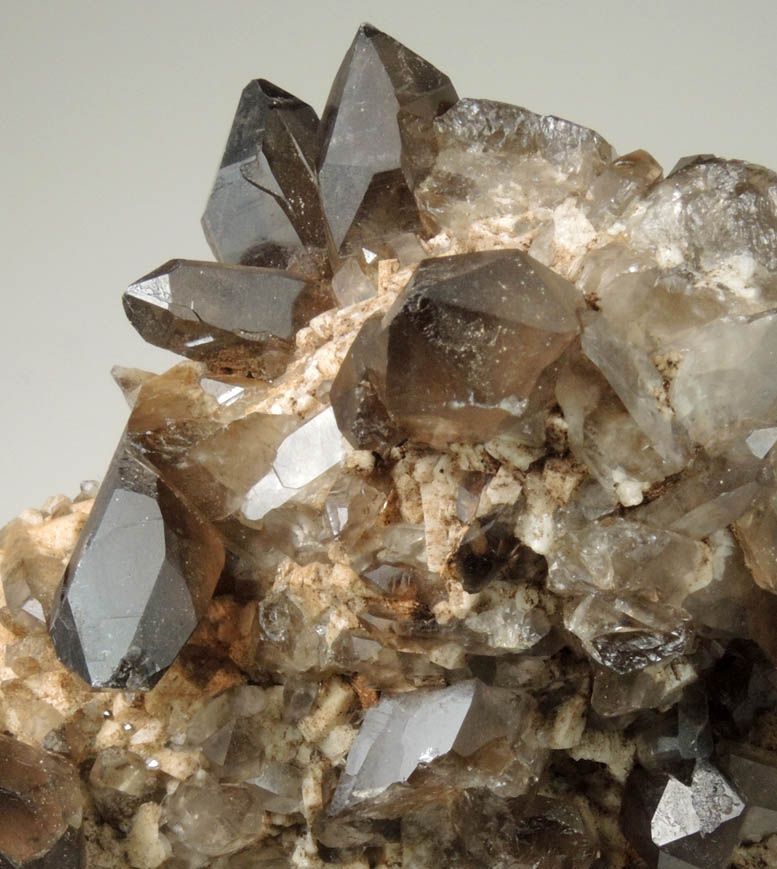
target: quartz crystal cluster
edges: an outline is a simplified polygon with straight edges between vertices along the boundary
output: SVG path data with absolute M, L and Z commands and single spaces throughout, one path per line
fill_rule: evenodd
M 508 104 L 459 97 L 445 74 L 386 34 L 364 24 L 343 60 L 323 114 L 264 79 L 244 89 L 202 222 L 216 262 L 170 261 L 130 285 L 122 300 L 131 323 L 146 340 L 186 357 L 165 374 L 115 368 L 131 413 L 103 482 L 25 513 L 0 532 L 0 866 L 4 869 L 326 867 L 440 869 L 713 869 L 777 867 L 777 175 L 756 165 L 705 155 L 682 159 L 668 174 L 643 150 L 619 156 L 599 133 Z

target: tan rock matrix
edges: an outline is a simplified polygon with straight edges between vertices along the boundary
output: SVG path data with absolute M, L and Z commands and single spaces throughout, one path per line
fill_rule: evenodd
M 364 24 L 343 61 L 322 114 L 265 79 L 244 89 L 202 223 L 217 262 L 171 260 L 130 285 L 123 298 L 126 314 L 143 337 L 186 358 L 165 374 L 115 369 L 131 413 L 103 481 L 24 513 L 0 533 L 0 869 L 331 867 L 390 869 L 591 869 L 643 867 L 714 869 L 777 865 L 777 209 L 777 175 L 762 167 L 706 155 L 683 159 L 668 174 L 643 150 L 619 157 L 601 135 L 564 120 L 489 100 L 460 99 L 446 75 L 386 34 Z

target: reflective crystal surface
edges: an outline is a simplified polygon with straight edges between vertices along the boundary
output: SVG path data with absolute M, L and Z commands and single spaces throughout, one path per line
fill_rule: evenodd
M 262 79 L 245 88 L 203 224 L 219 263 L 173 260 L 128 288 L 124 307 L 143 338 L 188 357 L 161 374 L 117 366 L 112 373 L 130 408 L 127 426 L 101 487 L 87 480 L 75 497 L 56 495 L 0 528 L 0 867 L 134 869 L 369 869 L 759 869 L 777 865 L 777 177 L 763 167 L 707 155 L 684 158 L 667 174 L 645 150 L 619 156 L 596 131 L 505 103 L 457 97 L 447 76 L 384 33 L 364 24 L 344 58 L 319 125 L 314 110 Z
M 203 229 L 216 258 L 223 263 L 259 265 L 274 264 L 271 257 L 292 258 L 296 249 L 306 246 L 325 248 L 326 238 L 318 198 L 315 170 L 318 136 L 318 117 L 310 106 L 268 81 L 260 79 L 250 82 L 244 89 L 238 105 L 222 159 L 202 220 Z
M 395 231 L 413 231 L 420 229 L 414 199 L 402 172 L 404 154 L 410 146 L 406 140 L 417 139 L 436 117 L 456 102 L 457 95 L 448 77 L 422 58 L 386 34 L 365 23 L 359 30 L 337 73 L 322 116 L 322 146 L 319 161 L 319 173 L 322 201 L 336 247 L 350 249 Z
M 350 751 L 338 789 L 333 798 L 332 811 L 338 812 L 357 802 L 377 797 L 393 784 L 407 781 L 421 764 L 428 764 L 451 751 L 462 757 L 469 757 L 491 741 L 507 736 L 510 732 L 510 722 L 505 710 L 500 710 L 500 693 L 476 681 L 466 681 L 442 690 L 411 693 L 383 699 L 368 711 L 357 738 Z
M 551 399 L 547 375 L 577 332 L 575 312 L 577 297 L 571 284 L 519 251 L 492 251 L 424 260 L 381 323 L 370 319 L 357 338 L 333 391 L 333 400 L 344 430 L 356 445 L 377 447 L 381 432 L 369 432 L 361 419 L 380 420 L 386 415 L 405 434 L 434 445 L 459 440 L 483 439 L 511 428 L 529 439 L 536 436 L 537 418 Z
M 281 373 L 292 353 L 294 337 L 299 329 L 332 305 L 332 296 L 318 285 L 280 270 L 234 266 L 186 260 L 172 260 L 129 286 L 123 297 L 125 313 L 143 338 L 150 343 L 186 357 L 205 362 L 210 369 L 271 378 Z
M 332 409 L 327 409 L 302 425 L 280 442 L 269 471 L 249 489 L 242 504 L 242 513 L 248 520 L 258 520 L 300 494 L 307 486 L 342 461 L 345 453 Z
M 113 459 L 56 597 L 49 630 L 58 656 L 93 687 L 149 688 L 164 674 L 196 626 L 210 599 L 224 562 L 224 552 L 213 528 L 150 468 L 138 459 L 122 440 Z

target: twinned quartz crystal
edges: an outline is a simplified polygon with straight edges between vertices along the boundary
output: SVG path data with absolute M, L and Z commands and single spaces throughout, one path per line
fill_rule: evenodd
M 364 24 L 346 54 L 322 113 L 262 78 L 244 88 L 202 223 L 217 263 L 173 259 L 130 285 L 122 300 L 140 336 L 185 358 L 166 373 L 113 369 L 131 411 L 105 479 L 15 518 L 0 534 L 0 867 L 30 867 L 456 869 L 750 869 L 777 866 L 777 175 L 762 167 L 706 155 L 682 159 L 668 174 L 643 150 L 620 156 L 598 133 L 521 107 L 458 96 L 446 74 L 384 33 Z

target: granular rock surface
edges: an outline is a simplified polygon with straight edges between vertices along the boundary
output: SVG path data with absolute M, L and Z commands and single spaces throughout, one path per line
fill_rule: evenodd
M 114 369 L 131 411 L 104 481 L 25 513 L 0 530 L 0 867 L 112 869 L 294 867 L 505 869 L 716 869 L 777 866 L 777 212 L 777 174 L 761 167 L 708 155 L 684 158 L 667 174 L 644 150 L 620 156 L 597 132 L 496 101 L 459 98 L 446 74 L 387 35 L 364 24 L 343 62 L 320 122 L 312 107 L 263 79 L 245 88 L 202 222 L 217 262 L 172 260 L 129 286 L 124 310 L 143 337 L 186 358 L 166 373 Z

